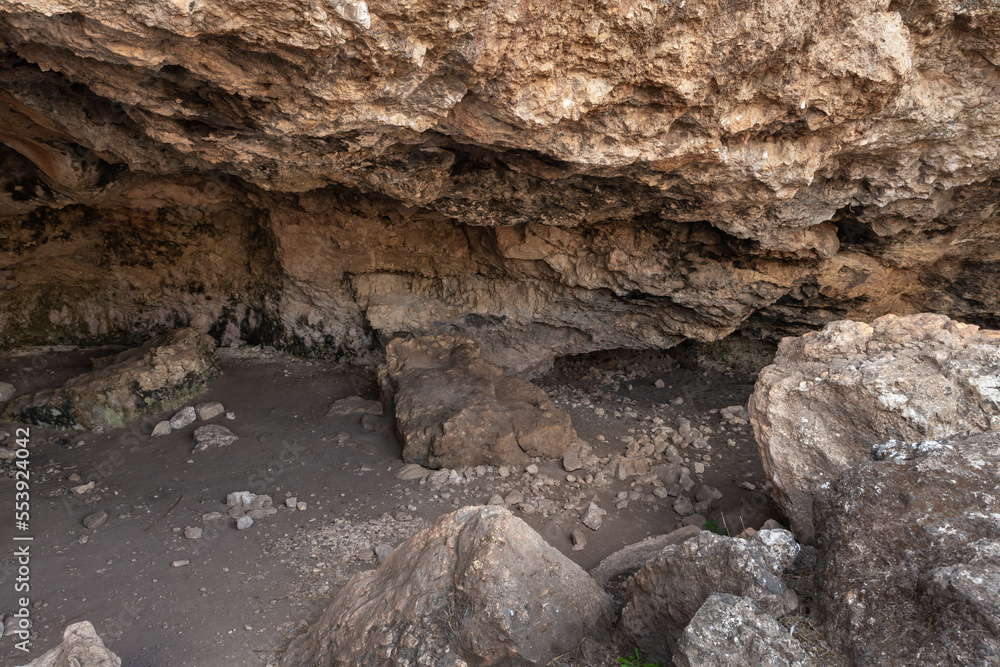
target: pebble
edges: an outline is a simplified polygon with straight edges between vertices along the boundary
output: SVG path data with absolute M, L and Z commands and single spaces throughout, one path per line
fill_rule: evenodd
M 223 414 L 225 411 L 223 404 L 219 402 L 207 402 L 205 403 L 201 403 L 195 406 L 195 409 L 198 419 L 203 420 L 209 420 Z
M 375 550 L 376 557 L 379 564 L 383 563 L 394 550 L 394 548 L 391 544 L 382 544 L 376 545 Z
M 79 482 L 82 479 L 79 474 L 75 473 L 73 473 L 67 477 L 67 481 L 71 483 Z
M 581 551 L 587 546 L 587 538 L 585 532 L 579 528 L 575 528 L 572 532 L 571 536 L 572 544 L 572 551 Z
M 83 520 L 83 525 L 89 529 L 95 529 L 108 521 L 108 515 L 106 511 L 101 510 L 86 516 Z
M 597 506 L 595 502 L 590 502 L 588 506 L 583 512 L 581 516 L 581 519 L 585 526 L 595 531 L 599 529 L 603 522 L 603 518 L 607 513 L 606 511 Z
M 74 487 L 73 486 L 73 490 L 76 494 L 81 495 L 85 494 L 91 491 L 95 488 L 95 481 L 91 481 L 86 484 Z
M 680 405 L 684 404 L 684 400 L 683 397 L 677 397 L 671 402 L 675 405 Z
M 197 540 L 201 538 L 203 533 L 203 529 L 199 527 L 186 527 L 184 530 L 184 537 L 188 539 Z
M 297 497 L 292 496 L 285 499 L 285 504 L 287 508 L 293 509 L 297 509 Z
M 0 403 L 4 403 L 10 400 L 14 396 L 16 392 L 16 388 L 12 384 L 5 382 L 0 382 Z
M 756 485 L 748 481 L 744 481 L 739 484 L 739 488 L 740 487 L 746 490 L 753 491 L 756 489 Z
M 11 460 L 15 458 L 16 454 L 14 450 L 4 447 L 0 447 L 0 460 Z
M 197 418 L 197 414 L 194 407 L 188 406 L 179 411 L 168 421 L 172 429 L 181 429 L 193 423 Z
M 226 415 L 226 419 L 231 420 L 235 420 L 236 416 L 235 412 L 227 412 Z
M 526 469 L 526 473 L 533 475 L 537 475 L 539 471 L 538 465 L 534 464 L 530 464 Z
M 171 562 L 171 566 L 176 568 L 179 567 L 184 567 L 190 565 L 190 561 L 186 559 L 179 560 L 175 560 Z
M 307 503 L 305 502 L 298 502 L 297 504 L 297 508 L 299 511 L 303 511 L 307 510 Z
M 253 519 L 247 516 L 242 516 L 237 519 L 237 530 L 245 530 L 251 527 L 254 523 Z
M 214 512 L 209 512 L 202 515 L 202 520 L 206 522 L 211 521 L 218 520 L 224 517 L 221 513 L 213 511 Z
M 694 507 L 690 499 L 685 496 L 680 496 L 674 503 L 673 508 L 676 513 L 682 517 L 690 515 L 694 513 Z
M 422 480 L 427 478 L 433 471 L 417 464 L 410 463 L 402 467 L 395 475 L 396 479 L 405 480 Z
M 705 470 L 705 464 L 700 462 L 695 462 L 693 466 L 694 472 L 696 474 L 703 474 Z
M 654 384 L 655 388 L 660 389 L 661 389 L 665 387 L 665 382 L 661 379 L 657 379 Z
M 152 431 L 151 436 L 155 437 L 167 435 L 171 432 L 172 429 L 169 421 L 164 420 L 157 423 L 154 427 Z
M 505 506 L 506 504 L 504 498 L 498 494 L 493 494 L 486 505 Z

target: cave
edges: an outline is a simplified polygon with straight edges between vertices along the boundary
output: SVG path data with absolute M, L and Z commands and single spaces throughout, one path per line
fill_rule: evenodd
M 354 572 L 376 569 L 389 551 L 445 514 L 468 505 L 507 505 L 558 550 L 588 571 L 624 545 L 691 525 L 730 535 L 786 520 L 744 408 L 782 340 L 843 322 L 935 312 L 959 324 L 994 329 L 1000 321 L 1000 99 L 1000 12 L 986 5 L 949 2 L 622 2 L 400 3 L 357 0 L 302 2 L 25 0 L 0 4 L 0 409 L 4 577 L 0 613 L 13 630 L 0 648 L 0 663 L 23 664 L 59 643 L 66 624 L 86 618 L 126 665 L 274 666 Z M 420 340 L 459 341 L 475 387 L 569 415 L 573 426 L 557 454 L 519 442 L 515 459 L 419 459 L 454 476 L 399 478 L 411 458 L 390 358 L 395 348 Z M 162 367 L 179 335 L 207 356 L 162 388 L 138 375 L 103 408 L 77 404 L 81 384 L 142 353 Z M 30 450 L 33 568 L 31 650 L 15 642 L 21 597 L 12 586 L 19 449 Z M 682 467 L 723 498 L 682 514 L 657 463 Z M 576 436 L 589 444 L 608 472 L 596 486 L 558 461 Z M 227 496 L 241 491 L 270 498 L 250 531 L 229 526 Z M 629 650 L 603 636 L 557 665 L 612 664 Z M 578 517 L 592 499 L 611 513 L 581 542 Z M 173 425 L 181 407 L 191 407 L 194 424 Z M 661 460 L 668 442 L 681 447 L 676 460 Z M 627 468 L 643 450 L 651 468 Z M 193 437 L 202 420 L 218 428 Z

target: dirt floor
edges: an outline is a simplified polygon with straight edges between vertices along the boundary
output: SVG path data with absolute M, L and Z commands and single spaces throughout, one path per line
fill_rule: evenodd
M 307 626 L 353 573 L 378 566 L 377 556 L 454 508 L 521 491 L 525 500 L 512 509 L 556 547 L 587 570 L 619 547 L 682 525 L 672 497 L 658 498 L 640 477 L 571 481 L 559 461 L 539 461 L 537 473 L 490 468 L 464 471 L 459 482 L 440 484 L 396 479 L 402 463 L 390 418 L 326 417 L 330 404 L 346 396 L 379 397 L 373 371 L 287 357 L 266 349 L 248 348 L 220 353 L 221 377 L 191 404 L 219 400 L 236 418 L 214 417 L 240 437 L 234 445 L 192 453 L 195 424 L 161 437 L 150 437 L 153 426 L 175 410 L 108 433 L 64 432 L 31 427 L 31 591 L 33 630 L 29 655 L 16 651 L 11 635 L 0 641 L 0 665 L 21 665 L 58 644 L 66 624 L 88 619 L 127 667 L 275 665 L 290 638 Z M 746 405 L 755 375 L 697 363 L 694 355 L 620 352 L 564 360 L 536 382 L 571 416 L 578 432 L 602 458 L 627 453 L 687 421 L 701 434 L 699 445 L 679 448 L 695 479 L 720 489 L 722 496 L 707 518 L 735 533 L 779 516 L 769 497 L 750 427 L 720 413 L 721 408 Z M 0 378 L 16 385 L 20 394 L 59 384 L 88 366 L 98 351 L 48 350 L 0 356 Z M 12 573 L 14 521 L 13 462 L 0 460 L 0 555 L 0 616 L 16 610 Z M 279 511 L 241 532 L 227 515 L 226 496 L 235 490 L 270 495 Z M 587 547 L 573 552 L 570 535 L 591 499 L 608 512 L 599 531 L 586 530 Z M 109 520 L 93 530 L 83 526 L 83 518 L 103 509 Z M 614 651 L 591 648 L 590 664 L 607 664 Z M 18 425 L 0 422 L 11 446 Z M 289 495 L 306 504 L 302 510 L 285 507 Z M 200 539 L 184 537 L 188 528 L 202 528 Z M 91 491 L 74 491 L 93 480 Z

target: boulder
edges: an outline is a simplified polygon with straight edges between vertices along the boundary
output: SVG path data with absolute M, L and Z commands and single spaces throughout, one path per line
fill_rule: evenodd
M 678 545 L 668 546 L 655 558 L 644 565 L 627 581 L 619 631 L 645 655 L 654 659 L 667 660 L 685 628 L 708 597 L 717 592 L 750 597 L 766 612 L 778 618 L 798 608 L 797 596 L 782 581 L 781 574 L 798 553 L 798 545 L 792 540 L 770 540 L 766 543 L 755 537 L 749 540 L 726 537 L 707 531 L 700 531 L 698 535 Z
M 340 592 L 320 619 L 290 646 L 281 664 L 285 667 L 330 666 L 406 667 L 419 665 L 538 666 L 577 647 L 583 638 L 597 631 L 609 614 L 609 599 L 585 572 L 548 544 L 526 524 L 502 507 L 465 507 L 438 519 L 433 526 L 399 545 L 376 570 L 356 574 Z
M 193 436 L 196 443 L 193 452 L 203 451 L 207 449 L 221 447 L 230 445 L 236 442 L 239 438 L 226 427 L 216 424 L 212 424 L 200 427 L 194 431 Z
M 215 342 L 207 335 L 190 328 L 178 330 L 156 337 L 139 347 L 119 353 L 100 368 L 69 380 L 60 388 L 20 397 L 10 403 L 5 418 L 53 427 L 90 429 L 96 427 L 114 428 L 126 425 L 143 416 L 174 408 L 202 391 L 219 373 L 213 357 Z
M 122 663 L 120 659 L 106 647 L 90 622 L 84 621 L 67 626 L 64 632 L 62 644 L 22 667 L 121 667 Z
M 691 538 L 699 535 L 702 529 L 694 526 L 688 526 L 673 531 L 667 534 L 648 537 L 641 541 L 629 545 L 605 557 L 599 564 L 589 571 L 590 575 L 600 586 L 604 587 L 626 575 L 630 575 L 661 553 L 666 547 L 679 545 Z
M 402 460 L 433 468 L 526 463 L 530 457 L 559 458 L 577 437 L 568 414 L 556 408 L 543 390 L 524 380 L 506 376 L 496 366 L 482 358 L 479 343 L 458 334 L 392 340 L 386 348 L 386 363 L 378 372 L 385 405 L 394 411 L 403 448 Z
M 759 605 L 749 598 L 714 592 L 700 608 L 682 634 L 672 658 L 676 667 L 730 667 L 737 665 L 779 667 L 810 667 L 813 663 L 802 647 L 774 617 L 761 609 Z
M 827 639 L 859 665 L 959 664 L 964 665 L 996 664 L 1000 656 L 1000 628 L 998 622 L 1000 587 L 1000 433 L 993 432 L 911 444 L 891 442 L 876 448 L 875 459 L 849 470 L 815 495 L 815 522 L 820 553 L 816 578 Z
M 748 408 L 766 474 L 774 487 L 774 496 L 799 541 L 813 539 L 812 499 L 817 487 L 836 478 L 845 469 L 869 459 L 872 446 L 893 439 L 911 441 L 943 438 L 960 432 L 979 432 L 1000 427 L 1000 332 L 954 322 L 945 316 L 924 314 L 900 317 L 887 315 L 869 324 L 850 321 L 832 322 L 824 330 L 781 341 L 774 364 L 761 371 Z

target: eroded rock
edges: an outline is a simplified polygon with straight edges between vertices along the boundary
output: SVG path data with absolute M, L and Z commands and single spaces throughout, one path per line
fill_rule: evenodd
M 111 359 L 99 369 L 73 378 L 58 389 L 20 397 L 8 405 L 7 417 L 18 421 L 67 428 L 122 427 L 147 414 L 154 414 L 177 406 L 203 390 L 219 373 L 212 355 L 216 343 L 209 337 L 192 329 L 181 329 L 152 339 L 140 347 L 122 352 Z
M 83 621 L 68 626 L 64 632 L 62 644 L 58 647 L 51 650 L 23 667 L 121 667 L 122 663 L 120 659 L 106 647 L 91 623 L 87 621 Z
M 913 444 L 891 442 L 876 449 L 876 459 L 850 469 L 816 494 L 815 522 L 820 551 L 816 578 L 827 639 L 859 665 L 906 664 L 992 665 L 1000 654 L 1000 629 L 997 622 L 998 576 L 1000 562 L 1000 434 L 992 432 Z
M 396 547 L 377 570 L 355 575 L 306 634 L 292 643 L 281 664 L 286 667 L 313 665 L 368 665 L 386 667 L 470 664 L 524 666 L 543 664 L 577 646 L 583 637 L 596 632 L 609 610 L 608 599 L 587 574 L 540 538 L 539 534 L 501 507 L 467 507 L 442 517 L 431 527 Z
M 749 404 L 750 414 L 766 474 L 774 486 L 774 496 L 800 541 L 813 538 L 812 497 L 817 488 L 836 477 L 847 468 L 869 459 L 872 446 L 893 438 L 910 441 L 946 437 L 959 432 L 979 432 L 1000 427 L 1000 333 L 956 322 L 940 315 L 923 314 L 899 317 L 886 316 L 868 324 L 846 321 L 831 324 L 821 331 L 781 342 L 774 364 L 762 370 Z
M 433 468 L 474 466 L 484 464 L 526 463 L 530 457 L 560 457 L 576 436 L 568 414 L 556 408 L 543 390 L 521 379 L 506 376 L 494 365 L 482 358 L 479 344 L 466 336 L 442 335 L 392 340 L 386 347 L 386 363 L 378 373 L 385 403 L 393 409 L 397 422 L 397 430 L 403 442 L 402 460 Z
M 751 598 L 766 612 L 777 618 L 798 608 L 797 596 L 782 582 L 781 575 L 786 563 L 794 559 L 799 547 L 793 540 L 785 543 L 774 541 L 766 545 L 755 538 L 748 540 L 725 537 L 706 530 L 678 545 L 669 545 L 636 572 L 627 582 L 619 629 L 643 654 L 654 659 L 667 660 L 685 628 L 708 597 L 717 592 Z

